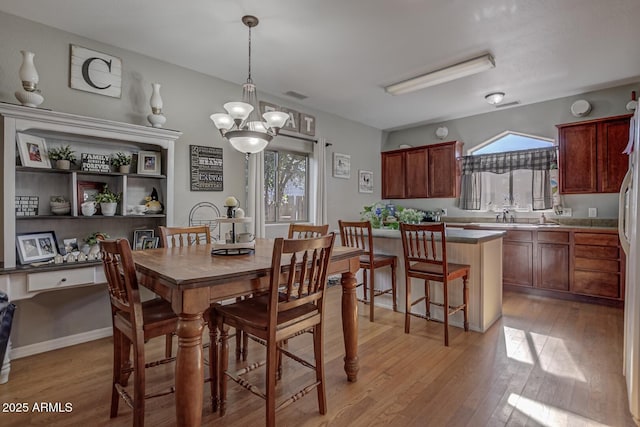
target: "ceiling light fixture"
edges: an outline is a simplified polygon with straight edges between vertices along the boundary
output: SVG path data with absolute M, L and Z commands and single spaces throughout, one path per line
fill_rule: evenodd
M 493 92 L 488 94 L 484 97 L 488 104 L 495 105 L 501 103 L 504 98 L 505 94 L 504 92 Z
M 463 62 L 435 71 L 384 87 L 385 91 L 393 95 L 398 95 L 408 93 L 451 81 L 481 72 L 495 67 L 495 62 L 492 55 L 488 54 Z
M 246 15 L 242 19 L 243 24 L 249 28 L 248 49 L 248 77 L 246 82 L 243 86 L 242 101 L 224 103 L 223 107 L 229 113 L 215 113 L 209 116 L 224 138 L 226 138 L 235 149 L 244 153 L 256 153 L 262 151 L 283 126 L 290 117 L 287 113 L 279 111 L 270 111 L 262 114 L 263 122 L 258 116 L 258 103 L 256 87 L 251 78 L 251 29 L 259 24 L 259 20 L 254 16 Z

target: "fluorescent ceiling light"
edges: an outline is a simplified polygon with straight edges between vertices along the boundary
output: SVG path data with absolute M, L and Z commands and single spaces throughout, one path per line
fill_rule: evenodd
M 445 68 L 416 77 L 397 83 L 385 87 L 385 91 L 393 95 L 405 94 L 461 78 L 481 72 L 495 67 L 495 63 L 494 59 L 489 53 L 482 56 Z

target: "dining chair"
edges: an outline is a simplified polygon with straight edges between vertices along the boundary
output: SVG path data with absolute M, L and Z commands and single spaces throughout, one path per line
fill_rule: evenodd
M 228 305 L 216 306 L 211 313 L 217 323 L 221 337 L 219 355 L 220 368 L 218 376 L 220 395 L 220 416 L 226 413 L 227 377 L 231 379 L 256 395 L 266 400 L 266 423 L 268 427 L 275 426 L 275 413 L 317 388 L 318 409 L 321 414 L 326 414 L 327 408 L 323 354 L 323 328 L 325 307 L 324 300 L 328 265 L 336 236 L 332 233 L 325 236 L 307 239 L 275 239 L 272 256 L 268 293 Z M 228 327 L 239 328 L 262 340 L 266 347 L 266 361 L 253 363 L 238 371 L 232 372 L 228 370 Z M 288 398 L 282 400 L 276 405 L 276 381 L 278 366 L 278 352 L 315 371 L 314 381 Z M 313 332 L 314 364 L 281 347 L 283 340 L 293 339 L 311 328 Z M 243 375 L 266 364 L 266 392 L 249 382 Z
M 397 297 L 396 280 L 397 256 L 393 255 L 376 254 L 374 250 L 373 238 L 371 224 L 369 221 L 345 221 L 339 220 L 339 225 L 342 245 L 346 246 L 359 248 L 363 250 L 363 254 L 360 258 L 360 266 L 363 270 L 363 302 L 368 303 L 370 307 L 369 314 L 370 321 L 374 322 L 374 297 L 390 293 L 392 294 L 393 311 L 397 311 Z M 391 268 L 391 289 L 375 289 L 375 269 L 387 266 Z M 366 277 L 369 270 L 370 280 Z M 369 290 L 369 298 L 367 298 L 367 290 Z
M 310 238 L 322 236 L 327 234 L 329 226 L 328 224 L 320 225 L 316 225 L 297 223 L 290 223 L 288 231 L 288 239 L 293 239 Z
M 467 283 L 471 266 L 463 264 L 448 263 L 447 259 L 446 236 L 444 223 L 420 224 L 416 225 L 401 223 L 400 227 L 404 256 L 406 287 L 405 334 L 410 332 L 410 317 L 414 316 L 434 320 L 431 316 L 431 305 L 443 307 L 444 339 L 445 346 L 449 346 L 449 317 L 462 309 L 464 316 L 464 330 L 469 331 L 468 316 L 468 288 Z M 449 283 L 458 278 L 462 278 L 463 291 L 462 295 L 463 303 L 452 307 L 449 298 Z M 425 296 L 411 301 L 411 278 L 423 279 Z M 430 281 L 442 283 L 443 302 L 435 302 L 431 300 Z M 426 305 L 426 315 L 412 312 L 412 307 L 424 300 Z
M 177 330 L 177 318 L 168 302 L 158 298 L 149 301 L 141 302 L 136 272 L 129 242 L 125 239 L 105 240 L 100 244 L 104 269 L 107 280 L 110 299 L 113 329 L 114 355 L 110 418 L 117 417 L 120 396 L 133 410 L 133 426 L 144 426 L 145 399 L 165 395 L 173 392 L 173 387 L 168 391 L 145 395 L 145 369 L 151 367 L 171 362 L 176 358 L 166 358 L 151 362 L 147 362 L 144 345 L 147 340 L 157 337 L 170 335 Z M 125 388 L 132 372 L 134 377 L 133 399 Z M 133 347 L 133 367 L 130 366 L 130 357 L 131 347 Z

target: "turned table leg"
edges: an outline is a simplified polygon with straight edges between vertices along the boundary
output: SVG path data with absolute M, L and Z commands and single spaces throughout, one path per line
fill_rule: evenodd
M 177 421 L 177 426 L 201 426 L 203 403 L 204 366 L 203 361 L 202 334 L 204 326 L 203 315 L 199 314 L 180 314 L 177 327 L 178 345 L 175 380 L 176 393 L 175 397 Z
M 358 355 L 357 351 L 358 347 L 358 313 L 356 293 L 356 287 L 357 283 L 355 273 L 356 270 L 343 273 L 341 279 L 342 291 L 342 314 L 343 332 L 345 347 L 345 363 L 344 367 L 348 381 L 355 382 L 357 378 L 359 367 Z

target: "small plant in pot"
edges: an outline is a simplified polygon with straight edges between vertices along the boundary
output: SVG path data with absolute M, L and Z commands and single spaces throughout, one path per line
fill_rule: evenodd
M 132 160 L 132 156 L 122 152 L 117 152 L 111 159 L 111 165 L 115 167 L 120 173 L 129 173 L 130 168 Z
M 48 155 L 51 160 L 56 162 L 56 168 L 61 169 L 69 169 L 71 163 L 75 164 L 76 158 L 75 153 L 68 144 L 67 146 L 54 147 L 49 150 Z
M 95 196 L 95 202 L 100 203 L 102 215 L 107 216 L 114 216 L 116 211 L 117 205 L 121 198 L 121 194 L 115 193 L 110 190 L 106 184 L 102 191 Z

